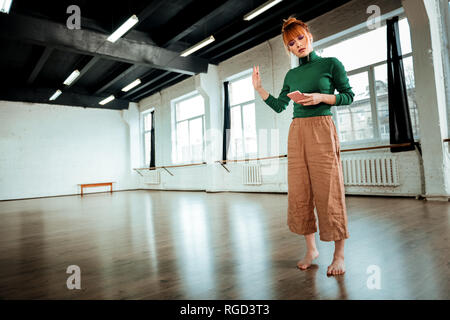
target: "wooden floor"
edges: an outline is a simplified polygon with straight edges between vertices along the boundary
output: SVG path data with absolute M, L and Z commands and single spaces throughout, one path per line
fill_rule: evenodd
M 334 246 L 332 242 L 321 242 L 316 238 L 321 256 L 311 270 L 301 271 L 296 268 L 296 263 L 305 251 L 303 239 L 289 231 L 286 225 L 287 194 L 218 193 L 160 191 L 130 191 L 87 195 L 0 202 L 0 299 L 450 299 L 449 247 L 450 215 L 450 202 L 430 202 L 407 198 L 358 197 L 347 196 L 350 237 L 346 243 L 346 275 L 328 278 L 325 271 L 331 260 Z M 77 264 L 81 269 L 81 290 L 68 290 L 66 267 Z M 367 268 L 372 265 L 379 266 L 381 289 L 369 289 Z

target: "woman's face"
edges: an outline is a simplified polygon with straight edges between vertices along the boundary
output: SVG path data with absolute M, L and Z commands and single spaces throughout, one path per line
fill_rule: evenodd
M 309 41 L 307 36 L 300 34 L 295 38 L 290 40 L 287 44 L 289 51 L 291 52 L 299 58 L 307 56 L 312 50 L 312 47 L 310 41 Z M 311 38 L 312 40 L 312 35 Z

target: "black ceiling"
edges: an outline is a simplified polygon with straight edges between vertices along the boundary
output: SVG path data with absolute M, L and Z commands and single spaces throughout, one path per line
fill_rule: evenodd
M 293 14 L 304 21 L 308 21 L 345 3 L 350 0 L 285 0 L 250 21 L 244 21 L 242 17 L 268 0 L 146 0 L 109 1 L 105 0 L 56 0 L 52 1 L 38 0 L 14 0 L 9 14 L 0 13 L 0 37 L 1 41 L 0 60 L 0 100 L 35 102 L 116 109 L 127 109 L 129 101 L 136 102 L 163 89 L 200 72 L 206 72 L 208 63 L 216 64 L 280 34 L 282 20 Z M 139 23 L 130 31 L 115 43 L 105 41 L 109 35 L 134 13 L 139 19 Z M 71 5 L 77 5 L 81 10 L 81 30 L 69 30 L 65 24 L 70 15 L 66 9 Z M 187 57 L 179 57 L 181 52 L 211 35 L 215 36 L 216 41 Z M 76 69 L 80 70 L 81 75 L 70 87 L 64 86 L 63 81 Z M 121 89 L 139 77 L 143 83 L 124 94 Z M 117 99 L 101 107 L 97 102 L 113 93 Z M 47 100 L 58 89 L 63 90 L 62 95 L 54 101 Z

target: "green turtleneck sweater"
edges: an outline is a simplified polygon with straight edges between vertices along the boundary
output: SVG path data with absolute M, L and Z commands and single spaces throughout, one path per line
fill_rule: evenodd
M 283 87 L 278 98 L 276 98 L 270 94 L 264 102 L 275 111 L 279 113 L 285 110 L 290 100 L 287 94 L 294 91 L 298 90 L 303 93 L 315 93 L 334 94 L 336 88 L 339 93 L 336 96 L 336 101 L 335 105 L 348 105 L 352 103 L 354 95 L 348 80 L 344 66 L 337 58 L 333 57 L 320 58 L 314 50 L 307 56 L 300 58 L 300 65 L 288 71 L 285 77 Z M 330 110 L 331 105 L 323 103 L 305 106 L 294 102 L 294 107 L 293 118 L 312 117 L 319 116 L 332 115 Z

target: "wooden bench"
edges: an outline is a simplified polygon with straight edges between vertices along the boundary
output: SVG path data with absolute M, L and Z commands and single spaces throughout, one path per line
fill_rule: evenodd
M 106 186 L 110 186 L 110 191 L 112 194 L 113 190 L 112 184 L 116 182 L 103 182 L 101 183 L 96 183 L 82 184 L 78 184 L 81 188 L 81 196 L 83 196 L 83 189 L 87 187 L 93 187 Z

